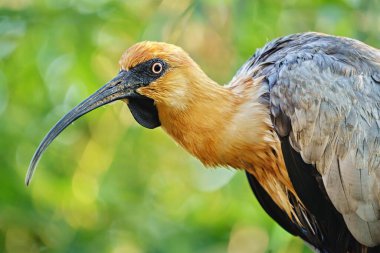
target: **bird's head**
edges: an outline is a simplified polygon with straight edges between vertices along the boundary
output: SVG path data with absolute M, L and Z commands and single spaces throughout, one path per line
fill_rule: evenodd
M 121 67 L 121 71 L 119 75 L 123 76 L 125 80 L 123 84 L 131 94 L 124 100 L 127 102 L 132 114 L 141 125 L 148 128 L 153 128 L 159 126 L 160 122 L 157 116 L 157 110 L 156 106 L 161 106 L 169 107 L 174 110 L 181 110 L 186 109 L 191 99 L 191 91 L 198 89 L 195 86 L 203 80 L 208 78 L 205 74 L 189 56 L 186 52 L 179 47 L 174 45 L 160 42 L 141 42 L 129 48 L 122 56 L 119 63 Z
M 122 56 L 119 63 L 121 67 L 119 73 L 110 81 L 74 108 L 59 120 L 53 128 L 48 133 L 42 141 L 36 151 L 30 164 L 26 179 L 26 184 L 29 184 L 31 178 L 35 168 L 42 154 L 50 143 L 70 124 L 83 115 L 103 105 L 119 100 L 126 102 L 133 116 L 138 123 L 147 128 L 153 129 L 161 125 L 159 114 L 159 108 L 170 108 L 173 112 L 184 110 L 188 107 L 189 103 L 194 100 L 191 94 L 198 89 L 190 86 L 198 86 L 204 80 L 210 80 L 184 50 L 177 46 L 160 42 L 142 42 L 134 45 L 127 50 Z

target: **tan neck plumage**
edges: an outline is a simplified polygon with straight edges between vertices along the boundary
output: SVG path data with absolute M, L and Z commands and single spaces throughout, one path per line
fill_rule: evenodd
M 190 84 L 194 87 L 188 91 L 188 100 L 186 107 L 178 109 L 164 103 L 157 103 L 160 121 L 166 132 L 188 151 L 199 159 L 207 166 L 228 166 L 239 169 L 243 169 L 254 175 L 263 187 L 270 195 L 278 206 L 284 210 L 290 217 L 294 212 L 288 197 L 289 192 L 296 196 L 285 167 L 282 155 L 280 143 L 276 134 L 273 130 L 269 114 L 269 109 L 264 105 L 258 102 L 261 90 L 261 80 L 253 81 L 251 77 L 246 80 L 239 80 L 239 86 L 233 86 L 224 87 L 218 85 L 209 78 L 204 77 L 199 82 Z

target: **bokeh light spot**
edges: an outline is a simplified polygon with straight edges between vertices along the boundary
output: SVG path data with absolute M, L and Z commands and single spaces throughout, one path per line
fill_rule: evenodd
M 231 234 L 229 243 L 228 248 L 228 253 L 262 253 L 266 252 L 269 240 L 268 234 L 262 229 L 257 228 L 253 227 L 237 227 L 233 229 Z

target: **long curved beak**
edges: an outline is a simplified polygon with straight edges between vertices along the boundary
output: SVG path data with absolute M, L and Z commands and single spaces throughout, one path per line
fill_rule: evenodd
M 138 88 L 138 84 L 132 81 L 130 77 L 130 72 L 121 70 L 116 77 L 102 87 L 89 97 L 74 108 L 68 113 L 61 118 L 47 134 L 41 142 L 34 154 L 29 166 L 25 180 L 25 184 L 29 185 L 30 182 L 38 162 L 41 156 L 48 146 L 63 130 L 77 119 L 83 115 L 101 106 L 112 102 L 118 100 L 135 96 L 135 89 Z

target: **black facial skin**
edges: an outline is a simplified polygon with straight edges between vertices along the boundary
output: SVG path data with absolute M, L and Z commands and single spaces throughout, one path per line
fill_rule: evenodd
M 140 98 L 135 98 L 129 99 L 128 107 L 131 112 L 132 115 L 137 122 L 141 125 L 147 128 L 152 129 L 153 129 L 161 125 L 158 115 L 158 112 L 153 100 L 149 98 L 139 95 L 142 97 Z
M 93 94 L 74 108 L 59 120 L 56 124 L 48 133 L 41 142 L 36 151 L 30 163 L 25 182 L 28 186 L 36 166 L 42 154 L 48 146 L 64 129 L 81 116 L 101 106 L 117 100 L 128 99 L 128 106 L 133 116 L 138 123 L 143 126 L 150 129 L 155 128 L 161 125 L 156 107 L 153 100 L 138 93 L 136 90 L 141 87 L 148 85 L 162 76 L 168 70 L 168 64 L 163 60 L 156 58 L 139 64 L 128 70 L 121 70 L 116 77 L 106 84 Z M 153 71 L 152 66 L 156 63 L 160 63 L 162 67 L 161 72 Z
M 129 98 L 128 106 L 133 116 L 138 123 L 143 126 L 147 128 L 152 129 L 157 127 L 161 125 L 158 115 L 157 109 L 152 99 L 146 97 L 136 93 L 136 96 Z M 138 83 L 142 86 L 146 86 L 160 77 L 166 72 L 168 66 L 165 62 L 159 59 L 152 59 L 136 66 L 129 71 L 131 76 L 131 81 Z M 162 67 L 162 71 L 157 74 L 153 72 L 152 67 L 156 63 L 161 63 Z

